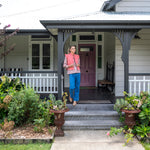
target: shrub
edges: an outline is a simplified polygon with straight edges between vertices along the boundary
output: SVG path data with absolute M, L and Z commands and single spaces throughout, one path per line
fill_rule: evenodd
M 24 89 L 23 89 L 14 94 L 12 101 L 11 101 L 9 106 L 8 109 L 8 120 L 12 120 L 15 121 L 16 125 L 20 125 L 26 122 L 32 122 L 35 118 L 37 113 L 39 101 L 39 97 L 32 88 L 26 88 Z

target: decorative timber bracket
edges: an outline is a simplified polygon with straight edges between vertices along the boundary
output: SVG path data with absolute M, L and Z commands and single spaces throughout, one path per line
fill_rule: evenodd
M 64 51 L 63 49 L 66 41 L 70 36 L 71 35 L 74 33 L 71 29 L 71 31 L 69 30 L 59 30 L 58 33 L 58 39 L 57 37 L 58 41 L 58 99 L 61 99 L 62 97 L 62 87 L 63 89 L 62 85 L 62 81 L 63 83 L 62 78 L 63 67 L 64 55 Z
M 121 58 L 124 64 L 124 92 L 125 90 L 128 94 L 129 88 L 129 51 L 131 46 L 131 42 L 135 35 L 140 29 L 131 29 L 133 30 L 129 29 L 130 30 L 122 29 L 116 29 L 118 30 L 114 30 L 113 33 L 120 41 L 122 46 L 122 54 Z

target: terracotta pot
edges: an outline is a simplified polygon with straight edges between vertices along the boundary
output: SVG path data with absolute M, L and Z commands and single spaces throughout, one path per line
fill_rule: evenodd
M 135 114 L 139 113 L 142 111 L 140 110 L 125 110 L 123 109 L 120 111 L 125 112 L 125 123 L 128 127 L 129 128 L 133 128 L 136 124 L 135 118 Z
M 64 136 L 64 131 L 63 133 L 62 127 L 65 121 L 64 118 L 64 113 L 69 111 L 68 107 L 67 109 L 63 110 L 50 110 L 50 113 L 54 113 L 55 119 L 54 118 L 54 123 L 56 126 L 55 136 Z

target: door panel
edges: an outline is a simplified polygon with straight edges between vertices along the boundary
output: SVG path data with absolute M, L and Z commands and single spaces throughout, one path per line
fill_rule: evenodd
M 81 81 L 80 85 L 83 86 L 95 86 L 95 74 L 96 70 L 95 67 L 96 69 L 95 62 L 96 64 L 95 55 L 95 44 L 80 44 L 79 47 L 80 62 L 81 70 Z M 84 48 L 85 50 L 85 51 L 83 50 Z

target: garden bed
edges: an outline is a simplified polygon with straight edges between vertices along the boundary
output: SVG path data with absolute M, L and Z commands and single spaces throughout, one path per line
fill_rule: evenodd
M 12 143 L 17 144 L 17 143 L 21 144 L 28 143 L 34 143 L 38 142 L 38 143 L 40 142 L 51 143 L 54 137 L 55 127 L 51 126 L 52 127 L 45 127 L 43 128 L 43 132 L 34 132 L 34 126 L 30 124 L 29 125 L 25 125 L 21 127 L 14 128 L 14 129 L 10 131 L 6 131 L 0 130 L 0 141 L 4 143 Z

